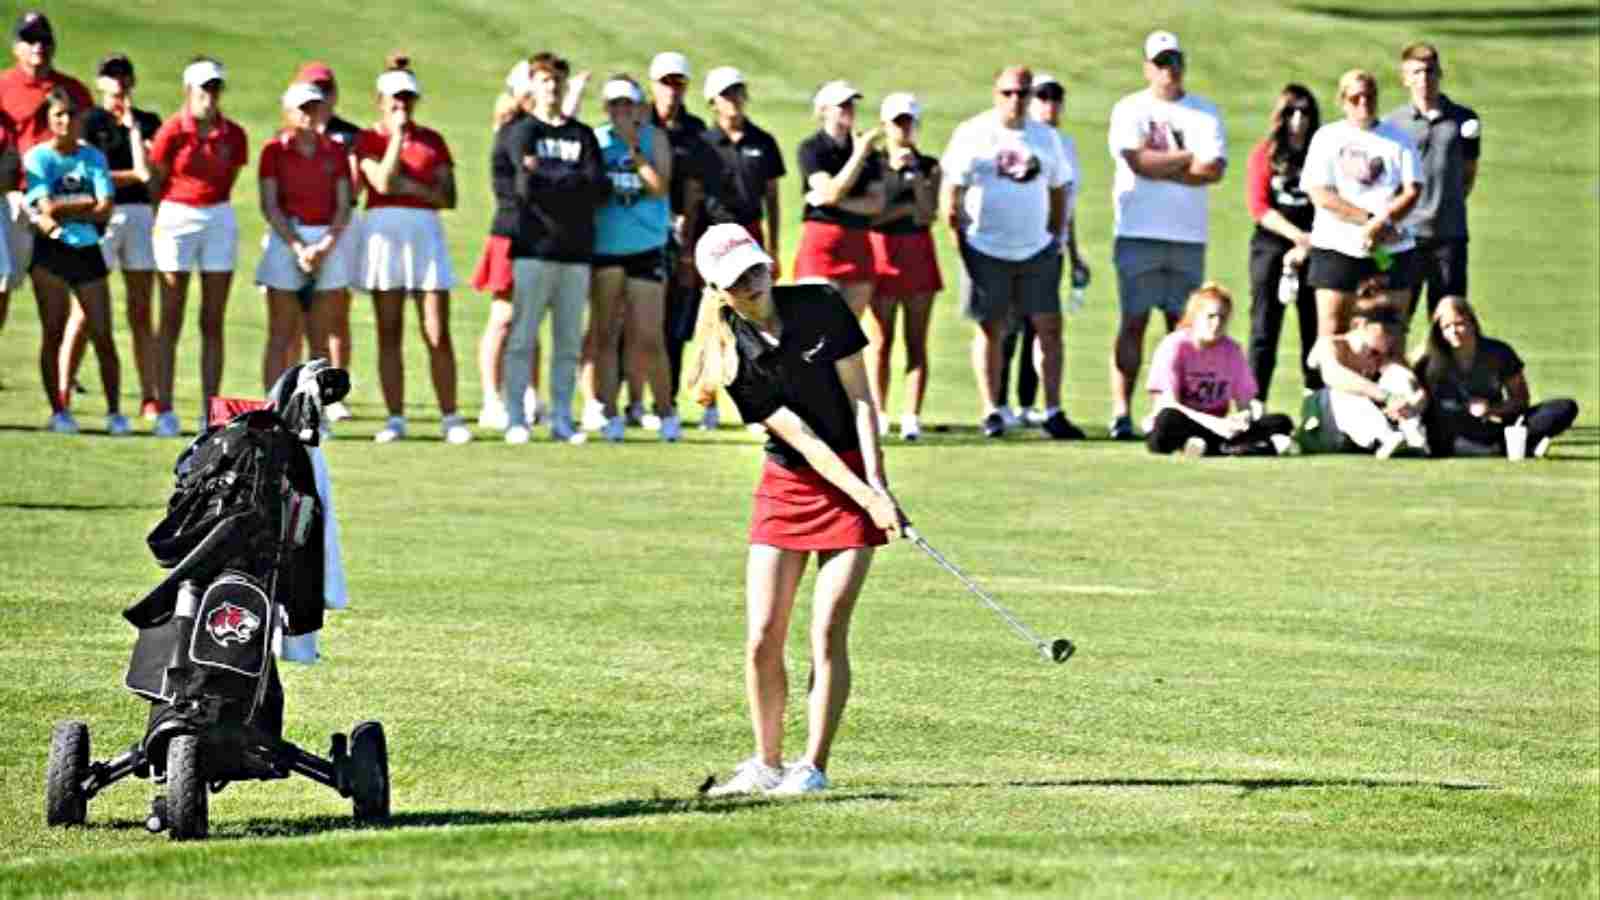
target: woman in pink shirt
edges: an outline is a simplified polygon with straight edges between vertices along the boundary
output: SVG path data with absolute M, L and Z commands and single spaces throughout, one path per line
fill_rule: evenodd
M 1190 294 L 1179 326 L 1157 346 L 1147 384 L 1156 410 L 1145 426 L 1148 448 L 1154 453 L 1183 452 L 1185 456 L 1224 455 L 1267 455 L 1288 453 L 1292 445 L 1293 422 L 1283 414 L 1261 415 L 1259 405 L 1252 403 L 1257 393 L 1257 384 L 1240 346 L 1225 334 L 1233 307 L 1232 295 L 1217 282 L 1208 282 Z

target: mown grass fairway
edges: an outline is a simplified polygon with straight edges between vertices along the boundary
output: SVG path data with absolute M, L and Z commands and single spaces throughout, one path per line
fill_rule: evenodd
M 300 62 L 323 57 L 340 73 L 345 116 L 366 119 L 368 87 L 387 49 L 409 46 L 426 93 L 421 118 L 447 135 L 459 161 L 462 208 L 448 217 L 458 278 L 469 274 L 488 221 L 485 165 L 491 97 L 517 53 L 552 46 L 597 73 L 644 71 L 655 49 L 683 49 L 697 71 L 733 62 L 751 78 L 752 113 L 793 155 L 816 83 L 848 75 L 875 106 L 886 90 L 915 89 L 927 109 L 924 144 L 937 152 L 957 120 L 985 106 L 993 70 L 1018 58 L 1062 76 L 1086 174 L 1080 239 L 1096 275 L 1088 310 L 1068 323 L 1068 414 L 1103 437 L 1107 406 L 1105 366 L 1115 309 L 1105 119 L 1115 98 L 1139 87 L 1139 41 L 1155 26 L 1177 30 L 1191 56 L 1190 88 L 1221 104 L 1235 168 L 1214 194 L 1209 271 L 1247 298 L 1243 162 L 1283 81 L 1306 81 L 1331 117 L 1334 79 L 1358 64 L 1378 72 L 1384 111 L 1403 101 L 1393 58 L 1403 41 L 1426 35 L 1441 44 L 1448 92 L 1483 114 L 1486 147 L 1472 208 L 1472 293 L 1488 328 L 1523 354 L 1536 397 L 1572 395 L 1584 413 L 1545 463 L 1376 461 L 1358 457 L 1177 463 L 1100 440 L 1064 447 L 1027 435 L 987 444 L 975 435 L 974 392 L 953 291 L 939 301 L 928 421 L 952 426 L 915 446 L 890 443 L 887 463 L 899 496 L 924 533 L 1042 634 L 1072 636 L 1081 650 L 1064 668 L 1045 665 L 930 561 L 906 544 L 879 553 L 854 626 L 855 692 L 830 774 L 838 789 L 815 802 L 700 802 L 693 789 L 750 752 L 741 676 L 743 533 L 761 451 L 741 428 L 661 447 L 634 432 L 623 446 L 441 445 L 419 340 L 407 347 L 414 440 L 381 448 L 366 439 L 381 423 L 369 301 L 356 298 L 355 421 L 329 446 L 354 601 L 324 632 L 324 664 L 286 670 L 287 736 L 314 750 L 365 717 L 388 728 L 396 812 L 390 828 L 354 829 L 348 803 L 306 781 L 233 785 L 212 800 L 212 840 L 182 847 L 142 831 L 149 785 L 130 780 L 95 798 L 86 829 L 43 827 L 43 772 L 50 724 L 82 717 L 102 759 L 139 737 L 144 706 L 119 687 L 133 635 L 117 614 L 159 576 L 141 541 L 162 510 L 179 442 L 104 438 L 94 362 L 84 366 L 83 437 L 44 435 L 32 291 L 13 294 L 0 364 L 0 896 L 892 895 L 1595 896 L 1600 889 L 1600 174 L 1596 161 L 1600 7 L 1491 2 L 1379 7 L 1155 2 L 1145 7 L 814 3 L 590 4 L 514 11 L 496 3 L 367 3 L 358 14 L 307 3 L 174 5 L 83 0 L 53 10 L 63 70 L 85 76 L 105 50 L 126 49 L 140 68 L 142 105 L 170 112 L 190 53 L 216 52 L 231 72 L 225 107 L 250 130 L 253 152 L 277 123 L 277 95 Z M 252 167 L 234 193 L 246 230 L 230 312 L 227 391 L 256 394 L 264 316 L 251 280 L 260 234 Z M 452 315 L 465 410 L 475 416 L 482 299 L 459 290 Z M 798 730 L 806 666 L 803 610 L 790 647 L 791 726 Z M 1298 400 L 1292 323 L 1284 333 L 1274 407 Z M 177 390 L 185 403 L 198 395 L 193 298 Z M 785 268 L 798 238 L 799 180 L 790 179 Z M 125 410 L 138 399 L 124 336 Z

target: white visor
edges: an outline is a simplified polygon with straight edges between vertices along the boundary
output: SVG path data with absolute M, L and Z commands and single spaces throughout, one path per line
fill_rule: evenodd
M 824 84 L 817 92 L 814 97 L 814 109 L 819 111 L 829 107 L 839 107 L 852 100 L 864 96 L 847 82 L 842 80 L 836 80 Z
M 603 101 L 609 103 L 615 100 L 627 100 L 636 104 L 642 102 L 642 96 L 637 86 L 630 81 L 623 79 L 614 79 L 605 83 L 602 92 Z
M 884 98 L 880 108 L 880 120 L 884 122 L 891 122 L 902 116 L 909 115 L 914 120 L 920 120 L 920 105 L 914 95 L 907 93 L 893 93 Z
M 403 70 L 391 70 L 384 73 L 377 78 L 377 90 L 381 95 L 391 97 L 404 93 L 410 93 L 420 97 L 421 93 L 419 84 L 415 76 L 411 72 Z
M 183 71 L 183 84 L 187 87 L 200 87 L 212 81 L 225 81 L 225 72 L 223 67 L 218 63 L 208 60 L 201 60 L 190 64 Z
M 710 227 L 696 245 L 696 267 L 703 279 L 715 287 L 725 290 L 750 268 L 757 265 L 771 266 L 773 261 L 741 224 L 725 223 Z
M 297 83 L 290 86 L 283 95 L 282 102 L 283 108 L 287 110 L 302 108 L 306 103 L 325 101 L 325 96 L 321 90 L 311 83 Z
M 705 83 L 703 87 L 705 100 L 711 101 L 725 92 L 731 87 L 745 83 L 744 75 L 737 69 L 730 66 L 714 68 L 707 74 Z

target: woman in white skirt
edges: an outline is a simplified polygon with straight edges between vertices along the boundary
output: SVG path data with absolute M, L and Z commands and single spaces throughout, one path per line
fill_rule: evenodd
M 219 392 L 224 362 L 224 317 L 237 255 L 238 226 L 229 197 L 239 172 L 249 159 L 245 129 L 223 115 L 220 104 L 226 78 L 222 64 L 208 57 L 199 57 L 183 71 L 184 101 L 182 108 L 164 123 L 153 139 L 148 161 L 154 193 L 161 196 L 151 241 L 160 283 L 161 303 L 157 333 L 157 417 L 155 435 L 176 438 L 181 428 L 173 404 L 176 349 L 181 331 L 190 273 L 198 268 L 201 282 L 201 365 L 202 397 L 200 421 L 203 428 L 210 399 Z
M 406 299 L 416 298 L 430 360 L 432 380 L 441 411 L 443 436 L 451 444 L 469 443 L 473 435 L 458 412 L 456 360 L 449 328 L 449 294 L 454 279 L 438 210 L 454 208 L 456 201 L 453 160 L 444 139 L 436 132 L 416 124 L 412 115 L 421 90 L 406 57 L 395 56 L 377 80 L 381 121 L 356 139 L 356 153 L 367 196 L 363 233 L 365 263 L 359 286 L 373 294 L 377 319 L 379 376 L 389 418 L 374 440 L 383 444 L 406 437 L 402 340 Z
M 269 228 L 264 254 L 256 270 L 256 282 L 267 290 L 268 332 L 263 362 L 263 383 L 269 390 L 297 354 L 300 334 L 309 334 L 312 357 L 329 358 L 329 339 L 336 325 L 337 301 L 349 283 L 348 254 L 342 242 L 351 208 L 351 180 L 345 152 L 316 128 L 325 96 L 314 84 L 295 83 L 282 96 L 286 127 L 262 148 L 258 173 L 261 212 Z M 310 305 L 302 307 L 300 290 L 310 287 Z

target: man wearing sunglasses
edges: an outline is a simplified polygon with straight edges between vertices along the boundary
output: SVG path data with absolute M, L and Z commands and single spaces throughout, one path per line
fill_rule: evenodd
M 1468 283 L 1468 229 L 1466 203 L 1475 183 L 1481 146 L 1481 124 L 1476 112 L 1451 100 L 1440 91 L 1442 69 L 1436 47 L 1418 41 L 1402 48 L 1400 66 L 1401 78 L 1410 95 L 1409 102 L 1388 114 L 1385 122 L 1409 134 L 1419 151 L 1423 180 L 1421 196 L 1407 220 L 1415 236 L 1417 267 L 1410 303 L 1413 311 L 1427 286 L 1427 308 L 1430 316 L 1443 296 L 1466 296 Z
M 1151 312 L 1161 310 L 1171 331 L 1176 326 L 1189 294 L 1203 283 L 1208 225 L 1208 186 L 1221 180 L 1226 167 L 1226 137 L 1220 113 L 1211 101 L 1184 91 L 1185 58 L 1175 34 L 1157 30 L 1146 38 L 1144 73 L 1149 87 L 1120 99 L 1111 113 L 1108 141 L 1115 167 L 1114 194 L 1116 219 L 1113 261 L 1117 270 L 1121 314 L 1110 366 L 1113 415 L 1109 436 L 1120 441 L 1137 439 L 1130 412 L 1131 397 L 1142 361 L 1142 344 Z

